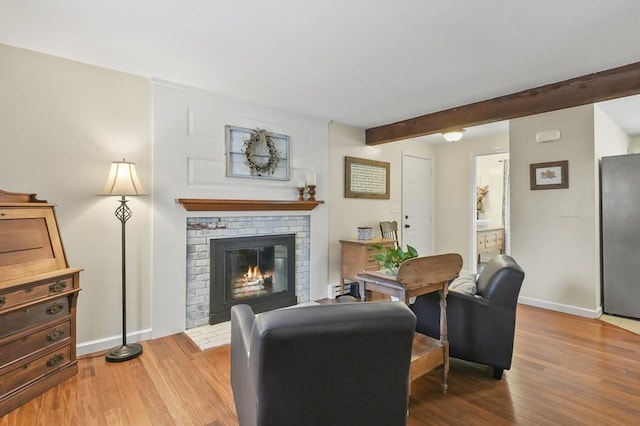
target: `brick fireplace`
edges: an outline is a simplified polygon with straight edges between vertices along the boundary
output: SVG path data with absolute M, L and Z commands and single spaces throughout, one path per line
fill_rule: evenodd
M 243 239 L 249 237 L 280 236 L 290 234 L 294 235 L 295 265 L 295 293 L 294 298 L 297 303 L 308 301 L 310 297 L 310 215 L 292 215 L 290 216 L 239 216 L 193 217 L 187 218 L 187 260 L 186 329 L 196 328 L 210 323 L 217 313 L 212 311 L 210 307 L 225 304 L 224 300 L 216 300 L 225 296 L 211 291 L 211 260 L 216 256 L 211 254 L 212 240 Z M 278 301 L 273 306 L 278 307 Z
M 255 313 L 263 312 L 297 304 L 295 293 L 295 234 L 279 234 L 277 235 L 266 235 L 211 239 L 210 262 L 210 325 L 230 320 L 230 308 L 237 304 L 249 304 Z

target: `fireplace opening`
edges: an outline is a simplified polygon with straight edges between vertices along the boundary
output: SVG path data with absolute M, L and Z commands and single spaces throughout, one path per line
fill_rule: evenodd
M 214 324 L 230 320 L 230 306 L 241 303 L 250 305 L 257 313 L 297 304 L 295 292 L 295 234 L 261 236 L 215 239 L 210 240 L 211 265 L 210 272 L 210 313 L 209 324 Z

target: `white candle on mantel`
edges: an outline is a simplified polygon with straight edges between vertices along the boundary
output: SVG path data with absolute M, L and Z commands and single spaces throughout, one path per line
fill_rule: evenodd
M 316 175 L 314 172 L 310 172 L 308 173 L 307 174 L 307 185 L 314 186 L 316 185 Z
M 299 180 L 298 183 L 298 188 L 303 188 L 307 185 L 305 185 L 305 181 L 303 180 Z

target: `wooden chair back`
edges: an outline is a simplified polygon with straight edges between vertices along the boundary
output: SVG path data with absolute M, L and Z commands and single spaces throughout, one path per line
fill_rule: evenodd
M 407 289 L 438 283 L 447 282 L 457 278 L 462 267 L 463 263 L 462 257 L 456 253 L 445 254 L 413 258 L 402 263 L 398 269 L 397 280 Z
M 396 246 L 399 246 L 398 237 L 398 225 L 397 221 L 383 221 L 379 223 L 382 237 L 383 238 L 396 240 Z

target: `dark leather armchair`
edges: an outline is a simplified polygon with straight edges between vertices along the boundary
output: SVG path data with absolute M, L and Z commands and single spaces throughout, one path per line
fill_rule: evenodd
M 303 426 L 405 425 L 407 417 L 410 360 L 416 318 L 406 305 L 396 302 L 355 302 L 284 309 L 262 313 L 256 316 L 248 305 L 233 305 L 231 312 L 231 381 L 237 415 L 241 426 Z
M 500 379 L 505 369 L 510 369 L 513 351 L 517 301 L 524 277 L 524 272 L 514 259 L 506 255 L 498 255 L 487 264 L 480 274 L 477 281 L 477 296 L 451 291 L 447 294 L 447 316 L 449 351 L 451 357 L 488 365 L 493 367 L 493 377 Z M 416 331 L 434 337 L 439 336 L 439 298 L 437 294 L 428 294 L 418 297 L 411 307 L 417 318 Z

